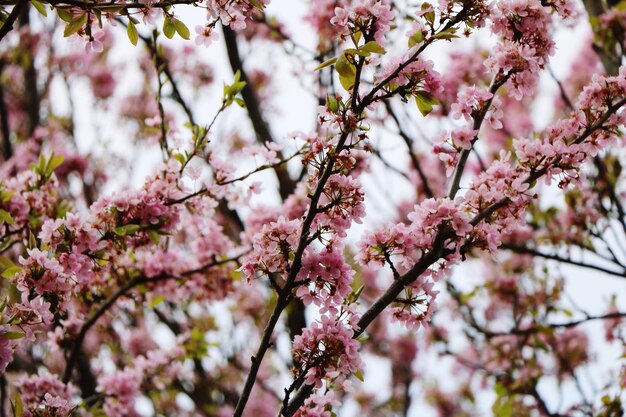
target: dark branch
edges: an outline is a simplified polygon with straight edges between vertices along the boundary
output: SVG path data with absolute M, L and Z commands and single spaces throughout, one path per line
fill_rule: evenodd
M 260 143 L 269 143 L 275 141 L 263 116 L 258 98 L 244 68 L 240 55 L 235 32 L 227 26 L 222 26 L 226 46 L 229 60 L 233 72 L 239 71 L 241 81 L 247 82 L 242 90 L 241 95 L 245 103 L 248 114 L 257 138 Z M 279 165 L 274 167 L 274 170 L 278 179 L 280 196 L 284 200 L 295 191 L 296 183 L 290 176 L 285 166 Z M 284 159 L 282 155 L 279 155 L 280 160 Z
M 9 3 L 15 5 L 13 9 L 0 28 L 0 41 L 13 29 L 14 24 L 21 12 L 28 3 L 28 0 L 20 0 L 16 3 Z

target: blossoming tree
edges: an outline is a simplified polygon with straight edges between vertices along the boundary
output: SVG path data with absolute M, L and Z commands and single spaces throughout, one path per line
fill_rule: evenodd
M 303 22 L 282 21 L 268 0 L 159 0 L 142 1 L 8 0 L 0 3 L 0 275 L 0 416 L 272 416 L 397 415 L 622 416 L 626 378 L 623 287 L 599 307 L 569 293 L 572 281 L 583 281 L 591 294 L 609 276 L 620 286 L 626 277 L 626 192 L 623 169 L 626 115 L 626 2 L 597 0 L 440 0 L 434 3 L 399 0 L 310 0 Z M 277 97 L 284 93 L 266 56 L 291 69 L 304 103 L 314 125 L 288 135 L 277 135 Z M 576 40 L 577 56 L 562 80 L 551 69 L 556 33 L 564 28 L 583 28 Z M 306 25 L 316 34 L 307 44 L 296 32 Z M 232 76 L 216 77 L 220 61 L 232 68 Z M 530 115 L 539 106 L 545 110 L 549 124 Z M 200 13 L 202 22 L 192 31 L 187 16 Z M 259 49 L 266 55 L 260 68 L 253 57 Z M 590 375 L 594 366 L 604 366 L 602 374 Z M 130 179 L 147 175 L 139 187 Z

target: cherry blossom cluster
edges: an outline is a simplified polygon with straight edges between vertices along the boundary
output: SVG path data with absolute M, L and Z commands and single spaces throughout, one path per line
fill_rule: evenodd
M 379 264 L 381 266 L 385 264 L 391 260 L 399 272 L 404 272 L 412 266 L 415 259 L 419 257 L 420 251 L 417 245 L 417 239 L 412 229 L 401 223 L 384 229 L 380 229 L 370 233 L 366 233 L 358 243 L 359 252 L 355 258 L 361 265 Z
M 408 96 L 418 94 L 424 91 L 436 97 L 443 91 L 441 84 L 440 75 L 434 68 L 433 62 L 429 60 L 419 59 L 413 61 L 409 60 L 410 52 L 404 55 L 393 59 L 384 67 L 382 71 L 376 74 L 376 80 L 380 81 L 389 79 L 386 85 L 389 91 L 395 91 L 404 96 Z M 385 93 L 381 91 L 381 96 Z
M 459 119 L 462 117 L 468 122 L 474 120 L 487 108 L 484 116 L 492 128 L 496 130 L 502 128 L 502 124 L 500 120 L 503 115 L 499 98 L 494 96 L 493 94 L 484 88 L 467 87 L 459 91 L 457 95 L 457 101 L 451 105 L 450 112 L 450 116 L 454 119 Z
M 319 310 L 323 314 L 337 314 L 339 308 L 352 290 L 351 286 L 354 272 L 350 266 L 346 263 L 342 247 L 337 244 L 333 244 L 318 250 L 311 248 L 306 250 L 302 260 L 302 267 L 297 278 L 298 286 L 296 294 L 306 305 L 313 304 L 323 307 Z
M 579 97 L 577 104 L 577 110 L 568 118 L 561 121 L 542 133 L 538 139 L 521 139 L 514 141 L 514 147 L 520 161 L 524 166 L 537 172 L 546 172 L 547 181 L 553 176 L 563 174 L 564 176 L 560 184 L 564 186 L 577 178 L 576 172 L 587 158 L 597 155 L 601 150 L 615 141 L 617 128 L 624 123 L 626 116 L 623 111 L 612 112 L 612 106 L 626 95 L 626 67 L 621 67 L 619 75 L 612 77 L 595 77 L 591 84 L 585 88 Z M 609 116 L 605 116 L 607 112 L 611 112 Z
M 47 373 L 42 372 L 22 377 L 18 382 L 21 394 L 21 400 L 23 404 L 23 416 L 32 417 L 43 415 L 56 417 L 67 416 L 75 409 L 76 405 L 74 397 L 76 390 L 71 384 L 64 384 L 54 375 Z
M 335 7 L 334 12 L 334 16 L 330 19 L 330 23 L 338 29 L 343 38 L 350 36 L 357 36 L 358 33 L 367 34 L 368 38 L 373 39 L 380 44 L 384 44 L 384 35 L 388 32 L 394 16 L 388 0 L 359 0 L 343 7 Z
M 434 283 L 426 280 L 417 280 L 408 287 L 404 292 L 404 298 L 399 298 L 395 300 L 395 305 L 390 309 L 392 320 L 397 321 L 404 325 L 408 329 L 416 331 L 421 327 L 427 327 L 435 310 L 437 296 L 440 292 L 434 289 Z
M 181 348 L 177 348 L 173 351 L 167 352 L 156 349 L 148 351 L 145 355 L 137 355 L 132 364 L 122 369 L 109 374 L 102 375 L 98 382 L 98 389 L 105 397 L 103 409 L 109 416 L 116 417 L 128 416 L 130 410 L 134 410 L 135 402 L 141 395 L 141 386 L 148 384 L 157 389 L 164 389 L 177 377 L 183 375 L 182 368 L 177 362 L 183 353 Z M 174 360 L 174 366 L 171 365 Z
M 360 345 L 353 337 L 355 326 L 354 320 L 350 320 L 348 324 L 334 316 L 323 315 L 320 320 L 315 322 L 294 339 L 293 350 L 295 361 L 295 369 L 297 373 L 306 375 L 306 384 L 313 384 L 318 388 L 322 386 L 322 380 L 329 379 L 338 384 L 344 381 L 353 373 L 364 367 L 358 351 Z
M 314 227 L 318 230 L 331 230 L 337 236 L 341 238 L 346 236 L 346 230 L 350 228 L 352 222 L 361 223 L 361 219 L 365 216 L 364 196 L 358 181 L 348 175 L 334 174 L 327 180 L 323 195 L 320 199 L 318 211 L 321 213 L 315 219 Z
M 467 208 L 469 212 L 478 213 L 485 212 L 506 198 L 508 203 L 504 208 L 496 211 L 478 224 L 474 225 L 470 233 L 470 238 L 475 246 L 495 252 L 501 243 L 501 238 L 517 229 L 521 224 L 524 218 L 524 212 L 532 196 L 527 192 L 529 188 L 525 170 L 512 166 L 508 159 L 508 155 L 501 155 L 501 159 L 493 162 L 486 172 L 479 175 L 463 196 L 463 207 Z M 506 217 L 500 214 L 506 212 Z
M 327 391 L 326 394 L 313 396 L 307 399 L 305 403 L 294 415 L 296 417 L 332 417 L 332 411 L 333 407 L 337 407 L 341 404 L 333 391 Z
M 316 46 L 301 43 L 272 12 L 268 0 L 170 1 L 116 4 L 37 1 L 1 6 L 6 21 L 0 35 L 0 275 L 0 411 L 28 416 L 107 415 L 114 417 L 143 415 L 146 402 L 160 415 L 273 416 L 336 416 L 346 402 L 365 415 L 389 415 L 416 408 L 418 395 L 441 415 L 480 415 L 485 391 L 494 414 L 603 415 L 620 400 L 610 389 L 626 386 L 626 366 L 602 389 L 602 401 L 583 399 L 557 408 L 543 399 L 545 381 L 577 385 L 582 370 L 595 360 L 586 321 L 603 321 L 606 342 L 623 347 L 625 339 L 623 301 L 616 295 L 599 315 L 584 311 L 565 297 L 567 284 L 556 262 L 623 277 L 624 189 L 620 148 L 626 117 L 626 69 L 623 65 L 623 9 L 601 1 L 605 13 L 589 11 L 593 37 L 564 81 L 552 74 L 559 94 L 554 121 L 539 129 L 533 117 L 539 77 L 556 49 L 554 30 L 578 16 L 571 0 L 438 1 L 340 0 L 311 1 L 305 20 L 316 30 Z M 286 142 L 272 122 L 280 115 L 271 68 L 250 69 L 260 50 L 258 41 L 284 55 L 288 74 L 303 84 L 317 106 L 314 127 Z M 214 97 L 217 72 L 193 44 L 167 44 L 163 37 L 191 38 L 180 12 L 185 3 L 207 8 L 206 21 L 196 27 L 195 45 L 212 47 L 222 31 L 235 80 Z M 392 386 L 374 394 L 356 380 L 376 378 L 364 368 L 363 353 L 389 359 Z M 432 371 L 431 356 L 452 369 L 459 382 L 455 388 L 427 387 L 419 394 L 412 388 Z M 34 21 L 35 14 L 57 10 L 64 37 L 86 43 L 88 54 L 75 48 L 59 53 L 55 36 L 43 33 L 53 19 Z M 83 141 L 84 126 L 73 119 L 83 111 L 73 94 L 85 86 L 93 92 L 93 140 Z M 437 47 L 473 36 L 478 29 L 494 43 L 450 53 L 451 65 L 443 66 Z M 120 122 L 133 152 L 108 157 L 109 116 Z M 138 49 L 138 64 L 116 60 L 110 47 L 121 30 Z M 138 188 L 133 186 L 137 155 L 162 159 Z M 210 116 L 194 100 L 214 100 L 218 111 Z M 381 207 L 382 226 L 372 225 L 366 215 Z M 279 192 L 261 182 L 264 175 L 276 174 Z M 121 89 L 134 67 L 142 81 Z M 450 273 L 460 263 L 469 263 L 472 275 Z M 381 178 L 394 184 L 389 191 L 370 186 Z M 67 103 L 54 97 L 68 87 Z M 246 113 L 252 123 L 239 123 Z
M 493 33 L 501 36 L 504 41 L 495 46 L 493 55 L 488 58 L 485 64 L 494 76 L 499 74 L 508 75 L 509 94 L 519 100 L 525 95 L 531 95 L 538 80 L 538 71 L 547 64 L 548 57 L 554 53 L 554 41 L 550 38 L 548 29 L 551 25 L 552 19 L 549 7 L 544 6 L 539 0 L 527 1 L 512 0 L 497 3 L 493 10 L 490 18 Z
M 270 0 L 259 0 L 254 2 L 247 0 L 207 0 L 208 16 L 214 19 L 220 19 L 223 25 L 227 25 L 234 29 L 245 29 L 246 25 L 246 21 L 257 6 L 270 4 Z
M 251 280 L 257 277 L 257 271 L 266 274 L 271 274 L 275 273 L 286 274 L 290 271 L 290 259 L 297 245 L 301 227 L 301 220 L 288 220 L 281 216 L 274 222 L 264 225 L 260 231 L 254 236 L 252 244 L 253 250 L 250 254 L 246 255 L 242 263 L 242 270 L 247 279 Z

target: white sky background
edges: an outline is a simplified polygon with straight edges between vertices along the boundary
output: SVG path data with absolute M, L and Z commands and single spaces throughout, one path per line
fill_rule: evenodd
M 309 131 L 314 127 L 316 102 L 311 95 L 304 92 L 296 74 L 299 69 L 288 66 L 276 47 L 253 52 L 249 65 L 265 67 L 270 64 L 277 75 L 272 87 L 277 93 L 272 102 L 278 112 L 265 113 L 275 137 L 281 140 L 294 131 Z M 93 127 L 98 125 L 103 136 L 109 138 L 111 147 L 107 151 L 132 160 L 135 165 L 135 172 L 131 182 L 135 186 L 140 186 L 152 167 L 160 161 L 161 155 L 156 147 L 131 154 L 123 131 L 110 120 L 102 117 L 102 113 L 93 112 L 92 99 L 75 88 L 73 94 L 77 116 L 77 136 L 81 141 L 79 145 L 83 151 L 92 150 L 95 142 Z M 567 294 L 593 314 L 605 313 L 610 294 L 624 291 L 623 281 L 598 273 L 563 266 L 562 271 L 567 277 Z M 364 229 L 372 229 L 392 214 L 393 202 L 405 198 L 407 185 L 401 177 L 387 173 L 383 179 L 373 176 L 363 181 L 368 194 L 367 206 L 368 222 L 362 226 L 354 225 L 350 238 L 356 241 Z M 214 67 L 216 81 L 208 96 L 193 104 L 194 114 L 200 123 L 209 121 L 220 104 L 222 82 L 231 82 L 232 76 L 222 39 L 207 48 L 198 49 Z M 315 34 L 309 26 L 301 22 L 309 7 L 308 1 L 272 0 L 267 10 L 268 15 L 277 15 L 297 43 L 315 49 Z M 550 61 L 557 78 L 562 79 L 568 74 L 570 64 L 577 54 L 580 43 L 572 40 L 582 39 L 586 29 L 582 26 L 574 30 L 563 28 L 556 33 L 557 53 Z M 546 93 L 533 110 L 533 118 L 540 126 L 551 122 L 553 97 L 557 89 L 549 75 L 545 72 L 541 82 L 541 90 Z M 382 363 L 368 363 L 365 386 L 373 392 L 386 394 L 383 388 L 390 378 L 382 360 Z M 594 383 L 599 386 L 605 382 L 607 366 L 613 366 L 620 352 L 601 348 L 600 365 L 589 368 Z M 204 10 L 180 6 L 176 11 L 177 15 L 190 29 L 193 43 L 195 25 L 205 21 Z M 219 133 L 241 118 L 247 117 L 243 110 L 230 109 L 219 119 L 212 137 L 219 141 Z M 475 282 L 481 277 L 475 267 L 458 268 L 454 279 L 462 289 L 465 282 Z M 406 150 L 396 144 L 384 148 L 387 160 L 398 163 L 401 168 L 406 165 Z M 132 61 L 137 50 L 126 40 L 113 56 L 119 63 Z M 587 328 L 599 337 L 591 342 L 601 347 L 603 342 L 601 323 L 592 323 Z M 271 171 L 255 176 L 255 180 L 263 181 L 267 189 L 276 183 Z M 134 79 L 132 69 L 130 73 L 125 73 L 118 91 L 133 87 Z M 414 403 L 410 416 L 429 417 L 421 403 Z M 68 105 L 63 100 L 63 86 L 55 85 L 59 109 Z M 485 410 L 489 410 L 494 397 L 490 395 L 480 398 Z M 429 55 L 436 63 L 445 61 L 445 51 Z M 558 404 L 559 398 L 555 395 L 546 399 L 552 410 Z M 173 41 L 164 41 L 172 46 L 185 42 L 176 36 Z M 420 391 L 420 380 L 412 387 L 416 393 Z M 117 36 L 124 42 L 124 31 L 116 31 Z M 253 201 L 267 200 L 267 194 L 263 194 Z M 458 47 L 457 40 L 443 50 Z M 183 88 L 183 96 L 191 91 L 187 88 Z M 263 54 L 271 49 L 269 56 Z M 62 39 L 59 45 L 68 42 Z M 355 415 L 348 410 L 346 415 Z M 119 183 L 127 182 L 124 177 Z

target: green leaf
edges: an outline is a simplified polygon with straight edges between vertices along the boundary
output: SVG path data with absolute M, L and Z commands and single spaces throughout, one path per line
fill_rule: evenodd
M 129 20 L 127 28 L 127 35 L 131 43 L 135 46 L 137 45 L 138 39 L 138 32 L 136 27 L 132 20 Z
M 180 153 L 176 153 L 175 155 L 174 153 L 174 158 L 182 165 L 180 166 L 184 166 L 186 161 L 185 162 L 185 157 Z
M 626 0 L 622 0 L 614 6 L 613 5 L 613 9 L 620 11 L 626 11 Z
M 336 97 L 332 96 L 333 95 L 328 95 L 326 98 L 326 107 L 334 113 L 338 111 L 339 107 L 339 103 Z
M 173 19 L 168 16 L 166 16 L 164 21 L 163 28 L 163 32 L 165 36 L 169 39 L 172 39 L 175 33 L 176 33 L 176 29 L 172 21 L 172 20 Z
M 386 52 L 384 48 L 379 44 L 375 41 L 370 41 L 360 47 L 359 50 L 378 54 L 385 54 Z
M 17 393 L 14 402 L 11 402 L 11 407 L 13 412 L 13 416 L 16 417 L 22 417 L 23 413 L 23 403 L 21 397 L 19 393 Z
M 45 168 L 45 172 L 46 176 L 50 176 L 56 168 L 57 168 L 63 163 L 64 159 L 65 158 L 61 155 L 55 157 L 53 153 L 49 159 L 47 163 Z
M 36 237 L 32 231 L 30 229 L 29 231 L 28 240 L 28 245 L 27 247 L 28 249 L 32 249 L 37 248 L 37 241 Z
M 349 61 L 344 53 L 338 57 L 335 67 L 336 70 L 339 75 L 339 80 L 344 89 L 348 90 L 352 88 L 354 84 L 356 75 L 356 69 L 354 65 Z
M 5 210 L 1 209 L 0 210 L 0 221 L 1 221 L 7 224 L 11 225 L 15 224 L 15 222 L 10 213 Z
M 265 7 L 265 4 L 257 0 L 248 0 L 251 5 L 256 8 L 262 11 Z
M 36 0 L 31 0 L 32 5 L 33 5 L 38 12 L 44 16 L 47 16 L 47 12 L 44 5 L 38 1 Z
M 14 191 L 0 191 L 0 200 L 4 203 L 6 203 L 10 201 L 14 193 Z
M 423 14 L 423 16 L 431 25 L 434 23 L 435 15 L 434 11 L 432 10 L 431 10 Z M 429 9 L 433 9 L 433 7 L 430 3 L 426 2 L 423 2 L 421 6 L 422 12 Z
M 241 271 L 237 270 L 233 270 L 231 273 L 231 279 L 234 281 L 241 281 L 243 278 L 243 274 Z
M 415 100 L 420 113 L 424 116 L 428 115 L 432 110 L 434 105 L 438 105 L 439 101 L 431 94 L 423 90 L 419 90 L 415 95 Z
M 160 234 L 155 230 L 151 230 L 153 229 L 149 230 L 148 229 L 148 233 L 149 237 L 153 244 L 158 245 L 160 242 Z
M 337 57 L 333 57 L 333 58 L 327 60 L 322 63 L 313 70 L 316 71 L 317 71 L 329 66 L 335 64 L 338 58 Z
M 84 27 L 87 23 L 88 17 L 86 13 L 81 15 L 73 17 L 64 30 L 64 37 L 68 37 L 77 32 Z
M 449 28 L 432 36 L 433 39 L 439 39 L 450 40 L 454 38 L 459 38 L 459 36 L 455 34 L 456 30 L 456 28 Z
M 73 16 L 71 13 L 64 9 L 61 9 L 57 8 L 56 10 L 59 17 L 59 18 L 68 23 L 71 22 Z
M 492 410 L 494 417 L 511 417 L 513 414 L 513 403 L 510 396 L 505 387 L 498 383 L 495 385 L 494 390 L 497 397 L 492 406 Z
M 360 285 L 351 295 L 352 300 L 355 302 L 359 299 L 365 287 L 364 285 Z
M 2 277 L 8 279 L 12 278 L 22 270 L 22 267 L 18 266 L 11 266 L 13 267 L 6 268 L 1 274 Z
M 176 31 L 183 39 L 188 40 L 190 39 L 190 32 L 186 25 L 181 21 L 178 19 L 174 18 L 173 20 L 173 24 L 176 30 Z
M 165 297 L 163 295 L 159 295 L 153 299 L 152 300 L 150 303 L 150 307 L 154 309 L 155 308 L 163 302 L 165 301 Z
M 16 266 L 16 264 L 8 258 L 4 256 L 0 256 L 0 266 L 2 269 L 6 269 L 10 267 Z
M 139 231 L 143 228 L 143 226 L 138 224 L 128 224 L 126 225 L 117 227 L 113 230 L 116 235 L 121 236 L 126 236 L 131 235 Z
M 423 41 L 424 37 L 423 32 L 419 31 L 409 37 L 408 42 L 408 47 L 411 48 L 417 44 Z
M 235 74 L 233 84 L 230 85 L 224 84 L 224 104 L 226 107 L 231 105 L 234 101 L 241 106 L 243 104 L 245 107 L 245 103 L 241 100 L 235 98 L 236 95 L 241 92 L 246 85 L 246 81 L 239 81 L 241 76 L 239 69 Z
M 369 335 L 366 333 L 362 333 L 362 334 L 358 336 L 356 340 L 360 343 L 362 343 L 368 340 L 369 339 Z
M 363 383 L 364 379 L 363 373 L 361 369 L 359 369 L 352 374 Z
M 21 332 L 12 331 L 8 331 L 4 333 L 4 338 L 5 338 L 9 340 L 14 340 L 19 339 L 25 337 L 25 333 Z

